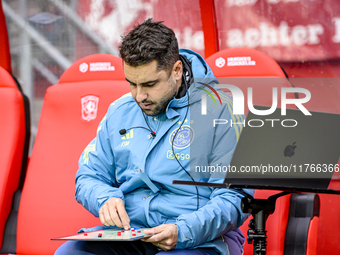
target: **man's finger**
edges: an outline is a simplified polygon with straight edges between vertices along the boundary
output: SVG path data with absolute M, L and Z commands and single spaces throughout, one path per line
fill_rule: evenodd
M 151 243 L 157 247 L 163 249 L 161 247 L 161 243 L 159 242 L 155 242 L 157 243 Z
M 115 225 L 119 227 L 122 227 L 122 223 L 117 212 L 117 208 L 115 207 L 110 206 L 108 211 L 109 213 L 110 219 L 113 223 Z
M 157 243 L 161 241 L 163 239 L 160 239 L 158 234 L 163 231 L 163 230 L 165 226 L 164 224 L 150 229 L 144 230 L 144 233 L 148 235 L 152 235 L 152 239 L 151 237 L 144 239 L 142 239 L 142 241 L 149 242 L 153 242 Z
M 118 198 L 110 198 L 110 199 L 106 201 L 100 209 L 99 212 L 100 221 L 106 226 L 113 226 L 124 227 L 125 229 L 129 229 L 130 227 L 130 223 L 129 225 L 130 220 L 126 212 L 125 207 L 124 201 Z
M 115 209 L 110 206 L 108 206 L 105 211 L 105 216 L 106 222 L 110 225 L 108 226 L 113 226 L 117 225 L 117 223 L 114 219 L 114 214 L 116 214 Z
M 108 210 L 108 208 L 105 204 L 101 209 L 99 213 L 100 219 L 102 223 L 106 226 L 110 226 L 114 223 L 112 221 L 111 223 L 110 216 Z
M 173 245 L 168 245 L 161 242 L 155 242 L 157 243 L 152 243 L 152 244 L 161 249 L 165 251 L 169 251 L 173 249 L 174 248 Z
M 124 204 L 117 204 L 117 212 L 122 225 L 120 226 L 125 228 L 125 230 L 128 230 L 130 227 L 130 220 L 124 206 Z
M 103 225 L 108 226 L 109 226 L 108 223 L 106 223 L 104 215 L 101 211 L 99 214 L 99 216 L 100 220 Z
M 162 224 L 162 225 L 152 228 L 145 230 L 144 231 L 145 234 L 148 234 L 153 235 L 161 232 L 165 229 L 166 225 Z
M 168 233 L 167 235 L 166 231 L 163 231 L 160 233 L 155 234 L 148 238 L 142 240 L 146 242 L 158 243 L 162 241 L 167 238 L 168 238 Z

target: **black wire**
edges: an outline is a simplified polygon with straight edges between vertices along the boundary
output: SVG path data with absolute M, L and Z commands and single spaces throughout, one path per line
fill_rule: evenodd
M 152 132 L 153 133 L 154 133 L 152 129 L 149 129 L 145 127 L 141 126 L 135 126 L 137 127 L 133 127 L 125 130 L 126 131 L 137 128 L 142 128 Z M 150 127 L 149 126 L 149 128 L 150 128 Z
M 184 118 L 180 126 L 177 130 L 172 140 L 172 151 L 175 158 L 178 163 L 181 167 L 183 169 L 193 182 L 195 182 L 195 181 L 190 175 L 187 171 L 179 161 L 176 156 L 174 149 L 174 140 L 177 134 L 181 128 L 187 116 L 189 108 L 190 103 L 189 102 L 189 96 L 188 87 L 186 81 L 184 81 L 186 87 L 188 100 L 187 110 Z M 196 186 L 195 185 L 197 197 L 197 211 L 199 208 L 199 196 L 198 187 Z M 146 123 L 150 130 L 155 134 L 155 132 L 153 131 L 149 125 L 147 120 L 143 111 L 142 112 L 143 116 Z M 148 128 L 142 127 L 140 127 L 146 129 Z
M 177 130 L 172 140 L 172 151 L 175 158 L 178 163 L 190 178 L 194 183 L 195 181 L 183 166 L 177 158 L 177 157 L 174 150 L 174 141 L 177 134 L 181 128 L 187 116 L 189 108 L 189 94 L 188 90 L 187 83 L 185 82 L 187 93 L 188 101 L 187 110 L 184 118 L 180 126 Z M 197 197 L 197 211 L 199 208 L 199 198 L 198 187 L 196 186 L 195 185 Z
M 143 116 L 148 127 L 149 127 L 149 132 L 151 129 L 151 132 L 155 135 L 156 134 L 151 128 L 149 125 L 145 116 L 145 113 L 142 111 Z M 146 128 L 145 127 L 145 129 L 146 129 Z

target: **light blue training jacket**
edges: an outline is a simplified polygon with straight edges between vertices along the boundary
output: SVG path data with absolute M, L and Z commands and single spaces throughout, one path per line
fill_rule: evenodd
M 243 116 L 233 116 L 231 99 L 224 94 L 225 98 L 223 106 L 216 106 L 212 99 L 208 97 L 208 115 L 193 114 L 201 112 L 201 95 L 206 92 L 200 88 L 208 88 L 203 83 L 213 86 L 218 82 L 209 67 L 201 56 L 192 51 L 181 49 L 180 54 L 185 56 L 191 63 L 195 82 L 189 87 L 190 103 L 190 108 L 184 120 L 187 111 L 188 99 L 187 95 L 178 99 L 174 98 L 168 105 L 165 113 L 155 116 L 145 116 L 152 130 L 156 132 L 156 137 L 151 137 L 149 131 L 141 128 L 135 128 L 127 131 L 125 135 L 120 135 L 119 130 L 140 126 L 147 127 L 146 123 L 141 110 L 130 94 L 125 95 L 111 104 L 105 116 L 97 129 L 97 135 L 86 148 L 79 159 L 79 169 L 76 176 L 76 200 L 94 215 L 98 217 L 99 209 L 109 198 L 116 197 L 124 200 L 131 227 L 146 227 L 151 228 L 163 224 L 176 224 L 178 228 L 178 236 L 176 249 L 181 249 L 202 247 L 213 247 L 222 254 L 230 254 L 225 240 L 228 236 L 227 232 L 236 230 L 248 216 L 241 211 L 241 194 L 232 189 L 217 189 L 206 187 L 198 187 L 199 209 L 197 211 L 197 192 L 195 186 L 179 185 L 172 185 L 173 180 L 191 180 L 188 175 L 178 163 L 174 157 L 171 144 L 174 134 L 182 122 L 184 122 L 174 141 L 174 150 L 180 162 L 188 172 L 196 166 L 228 166 L 235 148 L 242 126 L 236 125 L 218 125 L 213 128 L 213 120 L 219 118 L 229 119 L 236 118 L 242 120 Z M 195 178 L 196 181 L 223 182 L 221 178 L 207 178 L 206 172 L 204 178 Z M 195 150 L 189 148 L 195 144 Z M 246 191 L 252 195 L 252 191 Z

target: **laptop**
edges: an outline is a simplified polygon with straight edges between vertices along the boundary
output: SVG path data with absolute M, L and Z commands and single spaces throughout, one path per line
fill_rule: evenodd
M 203 186 L 237 188 L 276 189 L 290 191 L 304 191 L 324 193 L 340 193 L 340 191 L 327 190 L 329 183 L 334 173 L 340 171 L 338 163 L 340 154 L 340 114 L 309 111 L 312 115 L 306 115 L 298 109 L 286 109 L 286 115 L 282 116 L 280 108 L 277 108 L 272 114 L 263 116 L 256 115 L 251 112 L 248 113 L 244 127 L 234 153 L 227 173 L 222 184 L 184 181 L 179 180 L 173 181 L 173 184 L 181 184 Z M 261 106 L 254 106 L 259 110 L 267 110 L 269 107 Z

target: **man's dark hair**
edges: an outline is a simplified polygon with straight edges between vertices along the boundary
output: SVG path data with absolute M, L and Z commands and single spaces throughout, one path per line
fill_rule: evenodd
M 124 62 L 130 66 L 135 67 L 152 62 L 154 60 L 156 60 L 158 65 L 156 70 L 170 70 L 178 59 L 179 61 L 179 52 L 178 43 L 173 30 L 162 24 L 162 21 L 155 22 L 151 18 L 138 25 L 126 35 L 122 37 L 122 42 L 119 47 L 120 55 Z

